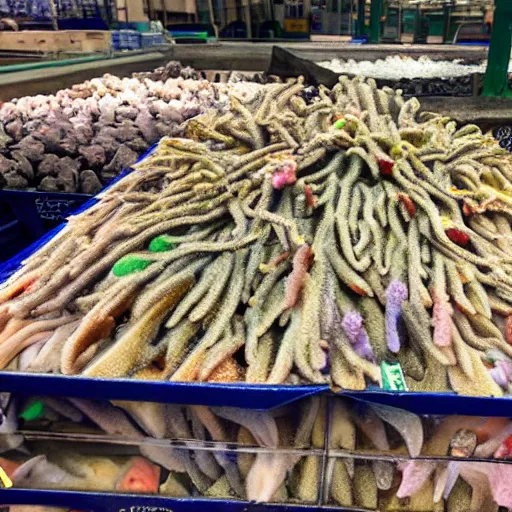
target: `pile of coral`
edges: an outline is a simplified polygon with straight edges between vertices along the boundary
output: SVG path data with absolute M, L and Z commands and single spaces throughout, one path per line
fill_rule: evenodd
M 312 94 L 299 79 L 277 84 L 240 84 L 231 91 L 229 108 L 214 110 L 187 123 L 186 138 L 164 138 L 155 153 L 138 165 L 136 170 L 102 195 L 98 204 L 72 219 L 58 236 L 33 255 L 0 290 L 0 368 L 17 368 L 19 355 L 31 345 L 60 354 L 58 363 L 35 365 L 36 371 L 93 376 L 182 381 L 241 381 L 272 384 L 327 383 L 347 389 L 360 389 L 381 384 L 381 364 L 400 363 L 404 376 L 403 386 L 411 390 L 499 396 L 508 392 L 512 376 L 512 263 L 511 258 L 512 171 L 510 155 L 474 125 L 458 127 L 451 119 L 421 112 L 417 99 L 405 101 L 399 92 L 378 89 L 373 81 L 343 79 L 331 90 L 321 87 Z
M 167 66 L 152 73 L 123 79 L 108 75 L 59 91 L 54 95 L 41 95 L 16 99 L 3 104 L 0 110 L 0 188 L 24 189 L 35 188 L 42 191 L 95 194 L 107 183 L 132 164 L 163 136 L 175 136 L 181 134 L 181 126 L 184 121 L 219 103 L 225 96 L 218 87 L 203 79 L 194 71 L 171 61 Z

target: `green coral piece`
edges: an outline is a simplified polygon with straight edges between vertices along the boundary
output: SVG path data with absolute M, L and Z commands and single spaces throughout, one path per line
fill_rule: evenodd
M 172 250 L 178 245 L 173 241 L 173 237 L 166 235 L 162 235 L 155 238 L 150 242 L 149 247 L 149 252 L 164 252 Z
M 118 261 L 114 265 L 112 270 L 113 274 L 117 277 L 122 277 L 133 273 L 143 271 L 148 267 L 154 262 L 152 260 L 146 259 L 132 255 L 128 255 L 123 257 Z
M 342 118 L 336 121 L 333 126 L 336 129 L 343 129 L 346 124 L 346 119 Z
M 35 401 L 27 406 L 20 415 L 20 419 L 21 418 L 26 421 L 33 421 L 39 419 L 44 416 L 44 403 L 41 401 Z

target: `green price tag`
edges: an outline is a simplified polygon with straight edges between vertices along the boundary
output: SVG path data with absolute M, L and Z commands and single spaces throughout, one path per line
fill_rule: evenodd
M 393 363 L 381 362 L 382 382 L 382 386 L 384 390 L 395 391 L 408 391 L 402 369 L 400 363 Z

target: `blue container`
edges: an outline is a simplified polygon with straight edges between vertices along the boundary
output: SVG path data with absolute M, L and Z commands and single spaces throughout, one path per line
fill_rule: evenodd
M 134 30 L 117 30 L 112 32 L 112 46 L 115 51 L 128 50 L 136 50 L 141 48 L 141 35 L 138 31 Z
M 59 30 L 101 30 L 103 31 L 108 30 L 108 25 L 102 18 L 98 17 L 94 17 L 90 18 L 59 18 L 57 21 Z
M 318 507 L 314 506 L 258 504 L 241 501 L 212 500 L 204 499 L 180 499 L 160 497 L 146 497 L 135 495 L 118 495 L 103 493 L 36 490 L 10 489 L 0 489 L 0 503 L 7 503 L 11 505 L 38 505 L 62 507 L 71 509 L 90 510 L 97 512 L 118 512 L 122 511 L 141 512 L 292 512 L 343 512 L 348 510 L 338 507 Z
M 7 190 L 0 190 L 0 246 L 2 250 L 0 254 L 0 262 L 9 259 L 63 221 L 67 215 L 91 198 L 91 195 Z
M 240 407 L 263 410 L 280 406 L 307 396 L 335 392 L 330 390 L 328 385 L 286 386 L 235 384 L 188 383 L 150 381 L 138 381 L 127 379 L 96 379 L 55 375 L 39 375 L 10 372 L 0 372 L 0 390 L 4 392 L 16 392 L 24 394 L 76 397 L 94 399 L 108 399 L 165 402 L 174 403 Z M 512 417 L 512 397 L 495 398 L 459 396 L 453 393 L 412 393 L 388 392 L 375 387 L 365 392 L 342 392 L 342 394 L 364 402 L 380 403 L 409 410 L 418 414 L 430 414 L 435 415 L 458 414 L 478 416 L 495 416 Z M 0 265 L 0 284 L 20 268 L 22 261 L 35 252 L 56 235 L 66 224 L 61 224 L 15 257 Z M 29 224 L 34 216 L 20 210 L 28 208 L 18 202 L 20 222 L 24 219 Z M 84 211 L 98 202 L 94 197 L 80 206 L 76 213 Z M 39 207 L 43 215 L 52 215 L 51 211 L 40 198 Z M 23 192 L 1 191 L 5 196 L 22 197 Z M 71 199 L 83 202 L 88 196 L 74 195 Z M 130 171 L 128 170 L 115 179 L 112 184 L 120 180 Z M 154 145 L 139 161 L 151 153 L 157 145 Z M 31 224 L 37 231 L 39 224 L 35 222 Z M 5 233 L 12 229 L 6 224 Z M 57 200 L 62 194 L 53 194 Z M 43 195 L 53 196 L 45 193 L 30 193 Z M 38 213 L 39 223 L 42 215 Z

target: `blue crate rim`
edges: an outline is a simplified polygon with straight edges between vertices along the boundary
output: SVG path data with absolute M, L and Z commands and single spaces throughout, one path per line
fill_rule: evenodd
M 362 403 L 379 404 L 407 410 L 416 414 L 481 416 L 486 417 L 512 417 L 512 397 L 483 397 L 461 396 L 454 393 L 429 393 L 384 391 L 379 389 L 362 391 L 334 391 L 327 385 L 306 385 L 302 386 L 235 383 L 231 384 L 215 383 L 199 383 L 159 381 L 142 381 L 131 379 L 105 379 L 47 374 L 32 374 L 12 372 L 0 372 L 0 391 L 28 395 L 41 395 L 71 397 L 98 400 L 124 400 L 214 406 L 226 406 L 257 410 L 269 410 L 289 404 L 308 397 L 317 396 L 344 396 Z
M 286 386 L 260 385 L 255 384 L 187 383 L 163 381 L 144 381 L 129 379 L 104 379 L 47 374 L 32 374 L 13 372 L 0 372 L 0 391 L 26 395 L 37 395 L 60 396 L 98 400 L 125 400 L 215 406 L 227 406 L 258 410 L 267 410 L 283 406 L 304 398 L 329 392 L 328 385 Z
M 71 491 L 61 491 L 14 489 L 2 489 L 0 491 L 0 503 L 5 503 L 11 505 L 37 505 L 61 507 L 98 512 L 142 511 L 169 512 L 292 512 L 313 512 L 317 511 L 330 512 L 349 512 L 348 509 L 338 507 L 292 504 L 260 504 L 246 501 L 197 498 L 172 498 L 157 496 L 99 493 Z M 350 512 L 356 512 L 362 509 L 355 509 L 351 508 Z

